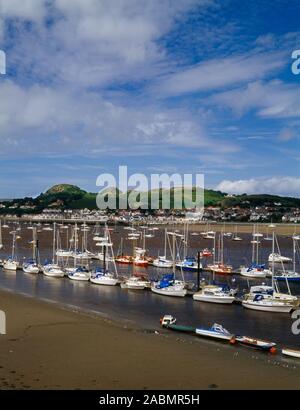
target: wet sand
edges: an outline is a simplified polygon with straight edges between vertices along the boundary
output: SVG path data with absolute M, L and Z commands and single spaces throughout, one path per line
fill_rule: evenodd
M 0 335 L 0 389 L 7 389 L 215 389 L 300 389 L 300 368 L 298 362 L 277 360 L 276 356 L 266 356 L 253 351 L 196 339 L 184 339 L 177 334 L 162 330 L 157 334 L 137 328 L 130 327 L 122 322 L 116 323 L 85 312 L 72 311 L 59 305 L 41 301 L 16 294 L 0 291 L 0 308 L 7 313 L 7 335 Z

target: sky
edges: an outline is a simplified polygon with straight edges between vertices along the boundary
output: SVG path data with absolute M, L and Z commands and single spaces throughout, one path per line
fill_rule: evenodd
M 101 172 L 117 174 L 119 165 L 128 165 L 128 173 L 204 173 L 206 187 L 234 194 L 249 193 L 268 193 L 300 197 L 300 76 L 292 73 L 292 52 L 300 49 L 300 1 L 294 0 L 101 0 L 0 0 L 0 49 L 6 53 L 6 74 L 0 77 L 0 198 L 33 196 L 58 183 L 71 183 L 93 192 L 97 192 L 96 179 Z

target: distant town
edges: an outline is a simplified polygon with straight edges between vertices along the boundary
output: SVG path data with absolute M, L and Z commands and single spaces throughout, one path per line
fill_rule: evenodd
M 0 200 L 0 214 L 2 218 L 11 218 L 41 220 L 76 220 L 107 221 L 125 223 L 139 222 L 158 223 L 179 222 L 188 219 L 193 222 L 231 222 L 242 223 L 246 222 L 261 223 L 275 222 L 280 223 L 300 223 L 300 199 L 267 195 L 245 195 L 236 196 L 210 190 L 204 191 L 205 203 L 204 210 L 187 209 L 177 210 L 172 208 L 168 210 L 162 209 L 155 210 L 149 209 L 125 210 L 98 210 L 96 203 L 96 194 L 87 192 L 75 186 L 65 184 L 57 185 L 35 198 L 27 198 L 11 200 Z

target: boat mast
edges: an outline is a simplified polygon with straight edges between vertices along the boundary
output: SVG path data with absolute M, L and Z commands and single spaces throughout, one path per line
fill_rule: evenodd
M 296 273 L 296 240 L 294 236 L 293 237 L 293 272 L 295 276 Z
M 0 218 L 0 250 L 3 246 L 2 239 L 2 221 Z
M 54 222 L 53 227 L 53 254 L 52 261 L 54 265 L 55 263 L 55 255 L 56 239 L 56 222 Z
M 13 234 L 13 238 L 12 251 L 12 260 L 14 260 L 15 254 L 15 246 L 16 234 L 14 230 Z
M 74 268 L 76 268 L 77 264 L 77 245 L 78 241 L 77 228 L 77 223 L 75 223 L 74 238 Z

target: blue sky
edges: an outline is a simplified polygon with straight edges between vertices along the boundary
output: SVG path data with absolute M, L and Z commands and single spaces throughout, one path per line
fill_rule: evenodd
M 0 48 L 7 53 L 7 74 L 0 76 L 0 198 L 39 194 L 55 183 L 72 183 L 91 191 L 97 191 L 96 180 L 99 174 L 105 172 L 117 173 L 118 165 L 127 165 L 130 172 L 149 173 L 204 173 L 206 187 L 233 193 L 269 193 L 300 196 L 299 153 L 300 123 L 300 77 L 291 73 L 292 52 L 300 48 L 300 2 L 295 0 L 247 0 L 73 0 L 0 0 Z

